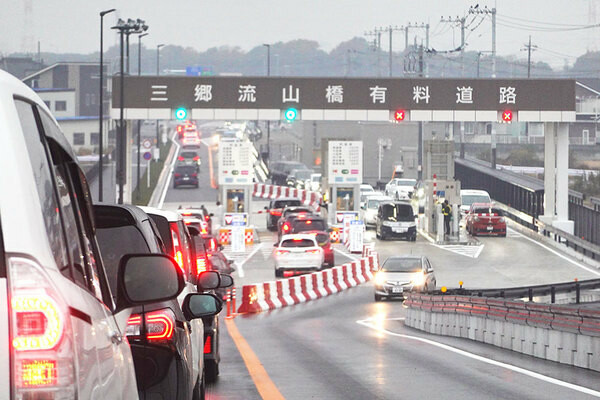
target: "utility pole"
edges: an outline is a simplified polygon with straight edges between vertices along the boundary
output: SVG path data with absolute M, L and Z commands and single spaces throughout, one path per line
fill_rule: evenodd
M 393 32 L 403 30 L 405 28 L 391 25 L 385 28 L 382 27 L 374 29 L 374 32 L 387 32 L 389 35 L 389 77 L 392 77 L 393 71 Z
M 465 47 L 465 25 L 466 17 L 458 17 L 453 19 L 449 17 L 446 19 L 442 17 L 439 22 L 446 23 L 455 24 L 460 27 L 461 31 L 461 43 L 460 47 L 461 57 L 461 77 L 465 75 L 464 51 Z
M 136 199 L 139 200 L 140 198 L 140 190 L 141 160 L 141 120 L 137 120 L 137 168 Z M 146 36 L 149 34 L 147 33 L 142 33 L 138 35 L 138 76 L 141 76 L 141 52 L 142 48 L 141 45 L 141 41 L 142 37 Z M 150 175 L 150 171 L 148 169 L 147 174 Z
M 491 50 L 492 56 L 492 78 L 496 78 L 496 9 L 495 7 L 491 9 L 487 8 L 487 6 L 481 8 L 477 5 L 469 8 L 468 13 L 471 14 L 476 14 L 480 15 L 484 14 L 487 15 L 491 15 L 492 23 L 492 52 Z
M 377 77 L 381 77 L 381 64 L 380 60 L 381 50 L 381 31 L 373 30 L 375 31 L 369 31 L 365 32 L 365 36 L 370 36 L 374 37 L 373 43 L 374 51 L 376 52 L 377 64 Z
M 419 24 L 417 23 L 411 24 L 410 22 L 404 27 L 405 35 L 405 51 L 408 47 L 408 39 L 409 29 L 425 29 L 425 50 L 429 50 L 429 41 L 430 43 L 429 37 L 430 27 L 429 23 L 423 23 Z M 424 76 L 428 76 L 428 67 L 423 58 L 423 62 L 424 68 L 419 72 L 424 72 Z M 416 41 L 415 44 L 416 47 Z
M 527 78 L 531 78 L 531 52 L 537 50 L 537 46 L 531 44 L 531 35 L 529 35 L 529 40 L 527 44 L 524 44 L 524 48 L 521 49 L 521 51 L 526 51 L 528 52 L 527 71 Z

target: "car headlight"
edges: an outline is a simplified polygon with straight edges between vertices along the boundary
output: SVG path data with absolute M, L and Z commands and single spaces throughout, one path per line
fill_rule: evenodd
M 386 278 L 384 273 L 380 272 L 376 273 L 374 280 L 375 285 L 378 286 L 382 286 L 385 282 Z
M 423 286 L 425 282 L 425 274 L 422 272 L 424 271 L 421 271 L 414 274 L 412 279 L 411 282 L 412 282 L 414 286 Z

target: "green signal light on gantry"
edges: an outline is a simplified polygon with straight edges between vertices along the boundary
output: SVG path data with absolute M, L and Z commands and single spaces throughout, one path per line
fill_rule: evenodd
M 186 120 L 188 114 L 186 108 L 182 107 L 181 107 L 175 110 L 175 116 L 177 120 Z
M 285 111 L 284 116 L 287 121 L 290 122 L 294 121 L 297 117 L 298 115 L 298 111 L 294 108 L 290 108 Z

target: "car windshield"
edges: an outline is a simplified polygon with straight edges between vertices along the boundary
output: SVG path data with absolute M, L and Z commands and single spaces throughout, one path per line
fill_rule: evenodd
M 307 180 L 305 179 L 310 179 L 312 172 L 311 170 L 300 170 L 295 173 L 295 177 L 298 179 Z
M 395 184 L 398 186 L 415 186 L 417 182 L 416 181 L 415 179 L 397 179 Z
M 422 270 L 421 263 L 421 259 L 417 258 L 388 258 L 381 267 L 381 271 L 388 272 L 417 272 Z
M 189 152 L 185 151 L 187 152 L 181 152 L 180 155 L 181 157 L 186 158 L 193 158 L 197 156 L 198 154 L 195 152 Z
M 463 194 L 460 198 L 461 201 L 463 206 L 469 206 L 474 203 L 489 203 L 490 201 L 490 197 L 488 196 L 477 194 Z
M 293 230 L 294 232 L 298 232 L 318 230 L 325 230 L 325 225 L 324 221 L 320 220 L 306 219 L 295 219 L 293 225 L 294 223 Z
M 477 207 L 476 209 L 475 207 L 473 213 L 478 214 L 494 214 L 497 216 L 503 216 L 503 212 L 502 210 L 497 208 L 481 207 Z
M 377 209 L 381 201 L 384 201 L 380 199 L 368 199 L 367 202 L 367 208 L 370 209 Z
M 295 238 L 293 239 L 287 239 L 283 241 L 282 240 L 281 247 L 289 248 L 300 247 L 312 247 L 316 246 L 314 241 L 310 239 L 305 239 Z
M 274 202 L 273 207 L 274 208 L 283 208 L 291 206 L 297 206 L 301 205 L 301 201 L 297 199 L 292 199 L 290 200 L 278 200 Z
M 150 250 L 148 245 L 141 232 L 134 225 L 125 225 L 125 226 L 102 228 L 97 228 L 97 238 L 112 294 L 116 296 L 117 290 L 117 278 L 119 262 L 123 255 L 134 253 L 148 253 Z
M 414 215 L 412 206 L 408 204 L 384 204 L 382 210 L 382 217 L 384 221 L 400 222 L 401 221 L 414 221 Z
M 296 169 L 298 170 L 302 169 L 305 169 L 306 167 L 304 164 L 300 163 L 292 163 L 288 164 L 284 164 L 283 167 L 283 172 L 287 173 L 288 175 L 292 170 Z

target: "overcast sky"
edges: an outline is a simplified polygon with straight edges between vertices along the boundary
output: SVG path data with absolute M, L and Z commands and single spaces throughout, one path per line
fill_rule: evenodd
M 465 16 L 469 7 L 478 1 L 449 0 L 184 0 L 0 0 L 0 53 L 4 54 L 19 51 L 35 51 L 40 40 L 42 51 L 90 53 L 99 47 L 99 10 L 118 8 L 118 13 L 105 17 L 105 44 L 116 44 L 115 34 L 108 29 L 119 17 L 144 18 L 151 29 L 144 41 L 149 47 L 161 43 L 188 46 L 200 50 L 223 45 L 238 46 L 246 50 L 258 45 L 301 38 L 316 40 L 324 50 L 330 50 L 340 42 L 359 36 L 375 27 L 425 22 L 431 25 L 431 47 L 442 50 L 460 45 L 460 29 L 439 22 L 441 17 Z M 533 43 L 541 49 L 533 54 L 533 60 L 545 60 L 555 67 L 563 66 L 566 58 L 571 63 L 587 49 L 600 50 L 600 28 L 584 30 L 554 31 L 555 28 L 570 28 L 559 24 L 586 25 L 590 22 L 600 23 L 600 0 L 498 0 L 497 52 L 502 55 L 527 56 L 521 49 L 531 33 Z M 480 24 L 477 18 L 467 29 L 467 50 L 491 51 L 491 20 L 487 19 Z M 403 33 L 394 33 L 394 50 L 402 50 L 404 46 Z M 480 9 L 485 5 L 493 7 L 495 1 L 479 1 Z M 409 32 L 410 41 L 420 32 L 416 29 Z M 590 16 L 595 3 L 598 17 Z M 387 36 L 381 43 L 387 50 L 388 42 Z M 538 26 L 535 31 L 527 31 L 530 25 Z M 29 2 L 32 12 L 25 13 Z M 474 16 L 467 18 L 468 25 Z

